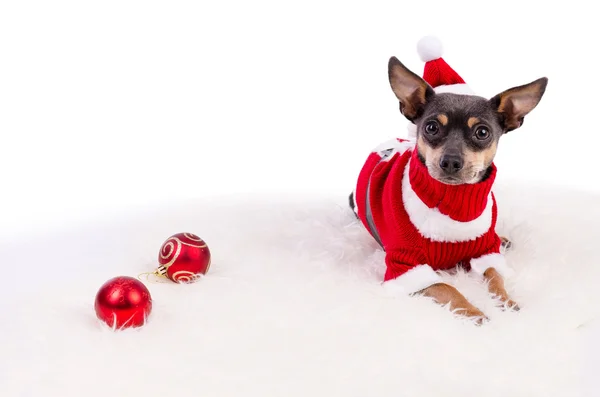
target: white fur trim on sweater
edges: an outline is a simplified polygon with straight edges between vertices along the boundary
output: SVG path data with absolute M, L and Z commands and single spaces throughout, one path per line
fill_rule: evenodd
M 505 277 L 509 277 L 514 271 L 507 266 L 504 255 L 497 253 L 490 254 L 484 255 L 478 258 L 471 259 L 470 263 L 472 271 L 482 276 L 484 272 L 490 268 L 495 268 L 501 276 Z
M 425 264 L 416 266 L 407 272 L 396 278 L 383 283 L 383 286 L 390 295 L 410 295 L 442 281 L 441 277 L 428 265 Z
M 418 196 L 411 186 L 409 176 L 410 162 L 404 170 L 402 185 L 402 197 L 403 203 L 410 220 L 420 233 L 421 235 L 434 241 L 445 242 L 460 242 L 473 240 L 481 236 L 487 232 L 491 226 L 492 222 L 492 217 L 493 201 L 491 193 L 488 197 L 487 204 L 482 214 L 477 218 L 471 221 L 466 222 L 462 222 L 454 220 L 448 216 L 441 213 L 438 208 L 429 208 Z
M 441 85 L 433 89 L 437 93 L 450 93 L 466 95 L 476 95 L 467 84 L 454 84 L 450 85 Z

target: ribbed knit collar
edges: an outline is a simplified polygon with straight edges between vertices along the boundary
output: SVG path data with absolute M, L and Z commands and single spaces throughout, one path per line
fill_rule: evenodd
M 489 195 L 496 176 L 496 168 L 493 163 L 485 179 L 479 183 L 473 184 L 449 185 L 438 181 L 431 177 L 426 166 L 419 158 L 417 148 L 415 147 L 410 160 L 409 177 L 412 188 L 420 199 L 430 208 L 438 208 L 441 213 L 457 221 L 466 222 L 475 219 L 481 215 L 486 207 Z

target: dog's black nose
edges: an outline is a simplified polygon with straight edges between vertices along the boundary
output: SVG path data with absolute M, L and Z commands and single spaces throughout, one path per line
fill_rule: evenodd
M 446 154 L 441 157 L 439 165 L 442 170 L 449 174 L 453 174 L 459 172 L 463 167 L 463 161 L 461 156 L 452 154 Z

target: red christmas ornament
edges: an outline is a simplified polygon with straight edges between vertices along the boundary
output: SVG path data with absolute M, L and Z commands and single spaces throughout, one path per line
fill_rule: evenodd
M 160 265 L 156 272 L 160 275 L 166 276 L 173 281 L 179 283 L 187 283 L 196 281 L 202 275 L 206 274 L 209 269 L 211 262 L 211 256 L 210 251 L 206 243 L 199 237 L 190 233 L 178 233 L 168 238 L 163 244 L 159 252 L 158 259 Z
M 146 320 L 150 313 L 152 308 L 152 300 L 149 292 L 145 285 L 140 281 L 134 278 L 125 276 L 121 276 L 110 279 L 102 285 L 96 295 L 95 302 L 95 310 L 97 317 L 114 329 L 120 329 L 132 327 L 139 327 L 145 324 Z

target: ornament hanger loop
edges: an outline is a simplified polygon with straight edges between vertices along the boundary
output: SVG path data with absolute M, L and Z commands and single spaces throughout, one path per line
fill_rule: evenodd
M 142 281 L 142 276 L 144 276 L 146 281 L 154 283 L 167 283 L 167 281 L 162 281 L 166 279 L 166 276 L 160 274 L 158 270 L 156 270 L 152 272 L 145 272 L 141 273 L 138 275 L 138 279 Z M 150 280 L 150 276 L 155 276 L 155 278 Z

